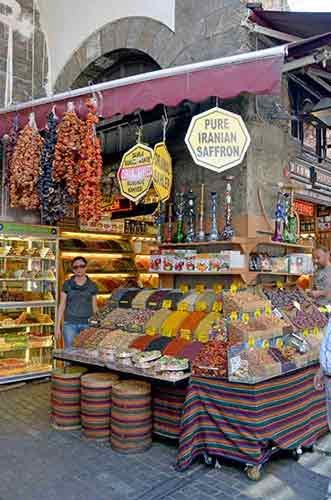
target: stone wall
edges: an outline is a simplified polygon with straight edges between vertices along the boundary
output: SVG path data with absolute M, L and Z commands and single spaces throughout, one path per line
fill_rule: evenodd
M 45 86 L 47 81 L 48 67 L 47 49 L 44 35 L 41 29 L 39 13 L 35 3 L 35 10 L 33 0 L 0 0 L 0 107 L 5 106 L 5 95 L 9 88 L 6 84 L 6 76 L 9 69 L 8 61 L 12 58 L 13 69 L 12 102 L 16 103 L 40 97 L 45 95 Z M 12 52 L 8 46 L 11 28 L 13 36 Z
M 247 13 L 246 2 L 242 0 L 183 0 L 177 0 L 175 15 L 175 32 L 155 20 L 143 18 L 127 18 L 105 25 L 102 29 L 92 34 L 74 54 L 58 77 L 55 87 L 56 91 L 62 91 L 70 88 L 80 74 L 97 58 L 120 49 L 137 49 L 147 54 L 163 68 L 206 60 L 234 54 L 250 50 L 248 34 L 245 28 L 241 27 L 240 23 Z

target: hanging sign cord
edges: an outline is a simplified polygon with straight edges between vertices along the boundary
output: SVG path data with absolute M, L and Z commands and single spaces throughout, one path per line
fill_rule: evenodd
M 163 106 L 164 110 L 164 115 L 162 116 L 163 128 L 163 143 L 167 142 L 166 141 L 166 137 L 167 129 L 169 121 L 167 113 L 167 110 L 165 106 Z

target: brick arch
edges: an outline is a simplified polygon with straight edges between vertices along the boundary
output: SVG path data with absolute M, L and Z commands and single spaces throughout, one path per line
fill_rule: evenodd
M 83 44 L 75 52 L 62 70 L 57 79 L 54 88 L 54 92 L 62 92 L 70 89 L 81 73 L 94 61 L 104 55 L 120 49 L 135 49 L 144 53 L 154 60 L 161 67 L 167 67 L 175 57 L 173 55 L 177 53 L 175 40 L 176 36 L 169 28 L 159 22 L 149 18 L 143 17 L 131 17 L 122 19 L 107 24 L 87 38 Z M 169 46 L 173 49 L 168 50 Z

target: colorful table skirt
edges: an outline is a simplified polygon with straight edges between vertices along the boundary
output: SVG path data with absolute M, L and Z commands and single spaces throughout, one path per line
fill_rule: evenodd
M 153 433 L 171 439 L 179 439 L 182 414 L 187 391 L 187 387 L 178 387 L 166 384 L 161 385 L 155 385 L 153 388 Z
M 220 379 L 201 377 L 192 377 L 190 383 L 183 413 L 177 463 L 178 469 L 185 470 L 200 455 L 204 453 L 215 456 L 223 457 L 254 465 L 262 464 L 271 456 L 273 447 L 280 449 L 295 449 L 300 446 L 310 446 L 322 435 L 328 432 L 324 394 L 316 392 L 313 386 L 313 380 L 317 367 L 310 367 L 271 380 L 253 385 L 235 383 Z

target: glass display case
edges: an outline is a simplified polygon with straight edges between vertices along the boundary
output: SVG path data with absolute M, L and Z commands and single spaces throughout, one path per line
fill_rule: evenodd
M 54 328 L 56 321 L 57 287 L 57 260 L 58 248 L 57 229 L 52 227 L 9 223 L 1 223 L 0 228 L 0 383 L 43 377 L 51 372 L 52 366 L 52 353 Z

